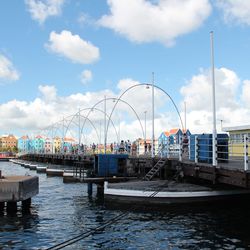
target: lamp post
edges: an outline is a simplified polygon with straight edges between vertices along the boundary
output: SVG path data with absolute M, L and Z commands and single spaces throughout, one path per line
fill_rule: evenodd
M 106 96 L 104 96 L 104 154 L 106 154 L 106 141 L 107 137 L 106 124 Z
M 152 157 L 153 159 L 155 155 L 155 151 L 154 138 L 154 72 L 152 72 L 152 155 L 151 153 Z
M 184 127 L 185 131 L 184 131 L 186 134 L 186 128 L 187 130 L 186 123 L 186 102 L 184 102 Z
M 81 112 L 79 107 L 79 118 L 78 116 L 79 121 L 78 119 L 79 124 L 77 125 L 79 125 L 78 134 L 79 138 L 78 145 L 78 155 L 80 155 L 80 151 L 81 147 L 80 145 L 81 141 L 81 122 L 80 118 L 81 118 L 80 112 Z

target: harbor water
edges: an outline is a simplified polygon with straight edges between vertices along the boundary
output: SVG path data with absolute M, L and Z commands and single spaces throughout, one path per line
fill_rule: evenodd
M 0 214 L 0 249 L 45 249 L 72 238 L 90 229 L 98 228 L 110 220 L 111 224 L 68 246 L 63 249 L 250 249 L 250 206 L 246 204 L 233 204 L 229 206 L 209 206 L 205 205 L 198 208 L 191 208 L 185 205 L 161 211 L 130 211 L 118 220 L 112 222 L 119 214 L 124 214 L 124 210 L 116 209 L 106 209 L 102 199 L 97 197 L 95 188 L 92 197 L 88 197 L 86 184 L 78 183 L 64 184 L 61 177 L 48 177 L 44 174 L 39 174 L 39 194 L 33 198 L 30 213 L 23 213 L 19 207 L 17 214 Z M 3 175 L 37 175 L 37 173 L 10 162 L 0 162 L 0 169 Z

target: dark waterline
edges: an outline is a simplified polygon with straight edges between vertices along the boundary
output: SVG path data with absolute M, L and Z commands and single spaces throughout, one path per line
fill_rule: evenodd
M 125 217 L 95 234 L 89 236 L 85 239 L 63 249 L 250 249 L 250 206 L 246 204 L 233 204 L 229 206 L 206 206 L 195 208 L 182 207 L 177 209 L 166 209 L 160 212 L 129 212 Z M 0 215 L 0 249 L 44 249 L 69 239 L 89 229 L 99 226 L 123 212 L 119 210 L 108 210 L 96 196 L 95 189 L 92 199 L 87 196 L 87 186 L 83 184 L 64 184 L 61 177 L 51 177 L 47 178 L 45 174 L 39 174 L 40 193 L 32 199 L 32 206 L 30 214 L 23 214 L 19 207 L 16 215 Z M 31 171 L 9 162 L 0 162 L 0 169 L 4 175 L 36 175 L 36 171 Z

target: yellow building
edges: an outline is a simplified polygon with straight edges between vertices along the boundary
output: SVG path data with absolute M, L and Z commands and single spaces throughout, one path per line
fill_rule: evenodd
M 248 139 L 248 154 L 250 154 L 250 125 L 244 125 L 246 126 L 227 127 L 223 128 L 224 131 L 229 133 L 229 152 L 230 156 L 241 157 L 245 156 L 244 155 L 244 135 L 246 135 Z
M 60 137 L 57 136 L 53 138 L 53 153 L 59 153 L 61 150 L 61 141 L 62 141 Z

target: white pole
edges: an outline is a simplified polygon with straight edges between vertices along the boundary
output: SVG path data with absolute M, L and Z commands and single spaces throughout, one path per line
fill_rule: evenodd
M 80 107 L 79 109 L 79 138 L 78 151 L 78 155 L 80 154 L 80 150 L 81 136 L 81 128 L 80 115 Z
M 195 163 L 198 163 L 198 154 L 199 156 L 198 147 L 198 136 L 195 136 L 195 150 L 194 154 L 195 158 Z
M 184 116 L 185 114 L 184 118 L 185 122 L 185 128 L 184 126 L 185 131 L 184 131 L 186 134 L 186 102 L 184 102 Z
M 179 161 L 182 161 L 182 149 L 183 151 L 182 144 L 182 137 L 180 134 L 179 139 Z
M 247 171 L 248 169 L 248 138 L 246 134 L 244 134 L 244 170 Z
M 144 118 L 144 128 L 145 126 L 144 133 L 144 152 L 146 155 L 146 141 L 147 137 L 146 136 L 146 132 L 147 128 L 146 130 L 146 125 L 147 111 L 144 111 L 145 118 L 144 116 L 145 120 Z
M 52 153 L 53 155 L 55 150 L 54 149 L 54 129 L 53 131 L 54 127 L 52 127 L 52 139 L 51 137 L 52 141 Z
M 118 144 L 120 144 L 120 129 L 121 125 L 120 127 L 121 120 L 120 122 L 120 116 L 118 116 L 119 125 L 118 136 Z
M 107 137 L 106 132 L 107 132 L 106 127 L 106 96 L 104 96 L 104 154 L 106 154 L 106 135 Z
M 152 157 L 153 159 L 155 155 L 155 151 L 154 138 L 154 72 L 152 72 Z
M 215 82 L 214 65 L 214 50 L 213 35 L 213 31 L 210 32 L 211 50 L 211 67 L 212 85 L 212 92 L 213 110 L 213 137 L 212 142 L 213 160 L 213 166 L 217 167 L 217 147 L 216 142 L 217 138 L 216 123 L 216 108 L 215 91 Z
M 64 133 L 64 116 L 63 119 L 63 130 L 62 143 L 61 150 L 62 148 L 62 153 L 64 153 L 64 136 L 65 138 Z
M 100 139 L 99 143 L 101 146 L 102 138 L 102 122 L 100 120 Z M 100 154 L 100 151 L 99 152 Z

